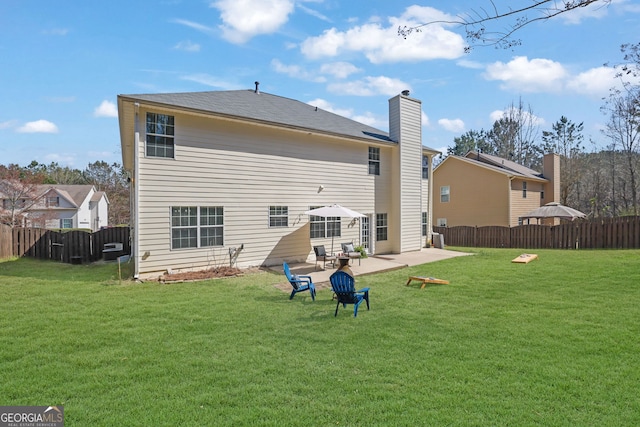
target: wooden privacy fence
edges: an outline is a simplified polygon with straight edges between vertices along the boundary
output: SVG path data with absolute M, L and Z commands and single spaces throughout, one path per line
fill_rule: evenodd
M 640 217 L 634 216 L 593 220 L 583 220 L 551 226 L 545 225 L 525 225 L 514 227 L 491 226 L 479 227 L 466 226 L 446 227 L 434 227 L 434 232 L 442 234 L 446 245 L 469 247 L 516 248 L 584 249 L 640 249 Z
M 9 233 L 4 227 L 0 227 L 0 259 L 12 256 L 23 257 L 32 257 L 42 259 L 62 261 L 67 263 L 76 262 L 88 263 L 100 260 L 103 256 L 103 248 L 106 243 L 123 243 L 123 254 L 130 254 L 129 227 L 120 227 L 104 229 L 94 233 L 76 230 L 63 233 L 45 229 L 35 228 L 16 228 L 12 230 L 8 227 Z M 8 254 L 2 252 L 1 248 L 4 248 L 9 240 L 11 249 Z

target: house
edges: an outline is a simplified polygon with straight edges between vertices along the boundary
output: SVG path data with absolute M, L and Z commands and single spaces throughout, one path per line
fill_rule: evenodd
M 465 156 L 448 155 L 435 169 L 433 175 L 433 182 L 435 194 L 433 206 L 433 215 L 436 226 L 514 226 L 521 225 L 523 215 L 547 203 L 560 200 L 560 174 L 559 157 L 556 153 L 544 155 L 542 173 L 530 169 L 511 161 L 487 154 L 471 151 Z
M 109 202 L 105 192 L 97 191 L 93 185 L 38 185 L 28 192 L 30 200 L 22 199 L 12 199 L 7 196 L 0 195 L 2 199 L 2 208 L 6 211 L 15 210 L 23 217 L 23 226 L 57 229 L 73 228 L 88 229 L 95 231 L 108 225 L 108 208 Z
M 255 89 L 185 93 L 118 95 L 118 106 L 123 164 L 131 179 L 132 248 L 136 277 L 172 270 L 188 270 L 235 264 L 239 267 L 278 265 L 284 262 L 314 261 L 313 245 L 325 245 L 327 251 L 339 252 L 340 242 L 353 242 L 364 247 L 371 254 L 397 253 L 420 250 L 426 243 L 425 233 L 431 230 L 430 203 L 431 162 L 437 151 L 422 146 L 421 121 L 421 103 L 406 91 L 389 100 L 389 133 L 299 101 L 259 91 L 257 81 Z M 313 208 L 337 203 L 367 215 L 359 220 L 310 217 L 304 213 Z M 336 244 L 332 249 L 332 234 Z

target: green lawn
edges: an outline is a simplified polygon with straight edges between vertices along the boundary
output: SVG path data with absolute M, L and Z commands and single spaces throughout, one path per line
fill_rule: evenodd
M 336 319 L 330 291 L 320 290 L 314 303 L 306 292 L 291 299 L 273 285 L 283 281 L 283 276 L 269 273 L 194 283 L 171 284 L 119 282 L 116 264 L 79 266 L 24 259 L 0 262 L 0 405 L 64 405 L 66 426 L 375 426 L 532 426 L 640 426 L 640 251 L 569 251 L 535 250 L 540 258 L 526 265 L 510 263 L 523 250 L 478 249 L 475 256 L 461 257 L 356 279 L 358 287 L 371 287 L 371 311 L 362 306 L 356 319 L 351 308 L 341 308 Z M 425 275 L 448 279 L 451 285 L 405 286 L 408 275 Z

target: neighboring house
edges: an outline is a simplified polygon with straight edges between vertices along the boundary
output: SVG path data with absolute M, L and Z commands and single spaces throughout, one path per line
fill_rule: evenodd
M 434 191 L 433 216 L 436 226 L 516 226 L 522 224 L 521 216 L 547 203 L 560 200 L 560 177 L 559 156 L 555 154 L 544 155 L 542 173 L 530 169 L 511 161 L 494 156 L 471 151 L 465 157 L 450 155 L 435 168 L 433 175 Z
M 19 200 L 16 207 L 20 212 L 24 219 L 23 225 L 55 229 L 74 228 L 89 229 L 94 232 L 108 225 L 108 208 L 109 202 L 105 193 L 101 191 L 97 191 L 93 185 L 39 185 L 33 192 L 33 200 Z M 7 210 L 11 208 L 7 199 L 3 199 L 3 208 Z
M 256 90 L 245 90 L 165 94 L 118 95 L 118 105 L 123 163 L 131 178 L 132 251 L 135 262 L 135 276 L 172 270 L 199 269 L 233 263 L 242 267 L 314 260 L 313 245 L 323 245 L 330 252 L 334 233 L 334 252 L 339 252 L 341 242 L 353 242 L 376 254 L 416 251 L 422 248 L 431 229 L 429 187 L 431 161 L 438 152 L 422 146 L 420 101 L 410 97 L 407 90 L 389 100 L 389 133 L 295 100 L 260 92 Z M 367 215 L 359 220 L 310 217 L 304 213 L 310 209 L 336 203 Z

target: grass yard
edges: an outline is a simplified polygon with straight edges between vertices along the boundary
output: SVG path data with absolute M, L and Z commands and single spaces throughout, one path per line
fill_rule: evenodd
M 350 306 L 335 315 L 330 290 L 320 290 L 314 303 L 306 292 L 291 299 L 273 284 L 282 283 L 285 276 L 269 273 L 192 283 L 172 284 L 118 282 L 117 265 L 76 266 L 25 259 L 0 262 L 0 405 L 64 405 L 66 426 L 417 426 L 640 426 L 640 251 L 580 251 L 536 250 L 540 258 L 528 264 L 510 263 L 523 250 L 477 249 L 474 256 L 460 257 L 384 273 L 356 278 L 358 287 L 371 287 L 371 311 L 362 306 L 356 319 Z M 449 280 L 451 285 L 404 286 L 409 275 L 427 275 Z

